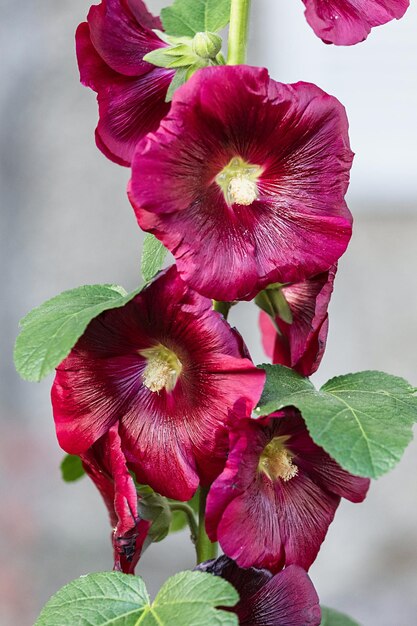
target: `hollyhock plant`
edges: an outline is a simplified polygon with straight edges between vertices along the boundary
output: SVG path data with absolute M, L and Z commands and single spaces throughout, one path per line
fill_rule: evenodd
M 382 25 L 394 19 L 401 19 L 409 6 L 409 0 L 303 0 L 306 7 L 305 14 L 308 22 L 316 34 L 326 43 L 332 43 L 338 45 L 353 45 L 366 39 L 373 27 Z
M 127 468 L 118 431 L 118 424 L 114 424 L 94 445 L 81 455 L 84 469 L 98 489 L 109 511 L 110 522 L 113 528 L 112 537 L 114 552 L 114 569 L 133 574 L 136 565 L 141 555 L 147 537 L 151 522 L 140 518 L 138 511 L 138 498 L 134 482 Z
M 99 120 L 96 132 L 96 142 L 101 151 L 110 159 L 121 165 L 130 165 L 136 143 L 149 132 L 155 130 L 169 109 L 169 105 L 165 100 L 168 88 L 174 74 L 173 70 L 156 67 L 142 59 L 149 52 L 168 46 L 152 29 L 162 29 L 160 20 L 150 14 L 142 0 L 102 0 L 99 5 L 91 6 L 86 22 L 80 24 L 76 33 L 76 46 L 81 82 L 96 91 L 99 108 Z
M 246 66 L 201 69 L 175 93 L 170 112 L 155 133 L 151 133 L 138 144 L 133 161 L 129 195 L 140 226 L 156 235 L 174 255 L 182 278 L 203 295 L 220 300 L 250 299 L 261 289 L 274 282 L 297 282 L 328 269 L 344 252 L 351 236 L 351 216 L 344 199 L 353 155 L 349 147 L 347 118 L 342 104 L 314 85 L 306 83 L 286 85 L 270 80 L 267 70 Z
M 303 282 L 283 286 L 258 294 L 265 302 L 265 311 L 268 307 L 270 315 L 261 310 L 259 318 L 263 344 L 266 354 L 271 358 L 273 363 L 290 367 L 304 376 L 309 376 L 317 370 L 324 353 L 328 331 L 328 307 L 333 288 L 336 266 L 327 271 Z M 274 306 L 274 298 L 278 299 L 277 306 Z
M 203 485 L 210 484 L 223 467 L 227 451 L 226 423 L 229 413 L 241 418 L 252 411 L 262 392 L 265 374 L 252 364 L 241 338 L 211 306 L 211 301 L 196 293 L 181 280 L 175 267 L 171 267 L 125 306 L 104 312 L 92 321 L 69 355 L 57 368 L 52 393 L 52 402 L 58 440 L 64 450 L 73 454 L 83 454 L 115 424 L 119 424 L 121 445 L 129 469 L 134 471 L 138 482 L 150 486 L 160 494 L 179 500 L 190 500 L 201 481 Z
M 315 559 L 342 497 L 354 502 L 361 502 L 365 498 L 369 485 L 369 480 L 351 475 L 343 469 L 321 448 L 313 442 L 299 413 L 292 408 L 282 412 L 272 414 L 264 418 L 235 420 L 230 431 L 230 451 L 225 469 L 212 486 L 208 495 L 206 525 L 208 534 L 212 541 L 218 540 L 225 554 L 235 560 L 240 567 L 264 567 L 275 573 L 285 566 L 296 564 L 307 570 Z
M 300 567 L 293 565 L 274 575 L 267 570 L 254 568 L 242 569 L 231 559 L 224 555 L 215 560 L 207 561 L 199 565 L 196 569 L 222 577 L 231 583 L 239 593 L 240 599 L 239 603 L 231 610 L 238 615 L 240 626 L 319 626 L 321 622 L 321 612 L 319 604 L 319 599 L 312 583 L 305 571 Z

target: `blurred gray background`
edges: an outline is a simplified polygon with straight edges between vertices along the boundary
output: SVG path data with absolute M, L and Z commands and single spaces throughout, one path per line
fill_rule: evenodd
M 124 191 L 130 172 L 108 162 L 95 147 L 93 135 L 97 114 L 94 94 L 79 86 L 73 41 L 74 30 L 87 13 L 90 1 L 57 2 L 52 0 L 0 0 L 0 30 L 2 78 L 0 90 L 1 198 L 1 238 L 2 298 L 1 315 L 0 560 L 0 626 L 30 626 L 49 596 L 63 584 L 81 574 L 111 568 L 110 532 L 104 507 L 88 479 L 73 485 L 62 484 L 58 468 L 62 455 L 56 442 L 49 401 L 50 377 L 39 385 L 22 382 L 14 372 L 11 355 L 19 318 L 37 304 L 66 289 L 87 283 L 116 282 L 129 289 L 137 286 L 142 238 Z M 274 78 L 285 82 L 312 81 L 339 98 L 348 109 L 355 158 L 349 201 L 356 220 L 353 242 L 342 261 L 330 310 L 331 322 L 327 352 L 316 381 L 320 383 L 334 375 L 367 368 L 380 369 L 404 376 L 417 385 L 417 281 L 417 178 L 416 157 L 417 135 L 417 5 L 413 6 L 403 20 L 374 30 L 368 41 L 353 48 L 328 47 L 316 38 L 304 19 L 302 0 L 254 0 L 249 62 L 269 67 Z M 311 574 L 323 602 L 352 614 L 365 626 L 409 626 L 417 623 L 417 445 L 412 444 L 396 471 L 374 483 L 364 505 L 342 504 Z M 172 572 L 193 566 L 193 554 L 185 532 L 149 549 L 138 568 L 153 593 Z M 255 308 L 246 303 L 236 308 L 231 319 L 245 336 L 256 362 L 262 361 Z M 149 5 L 155 12 L 169 1 L 149 0 Z

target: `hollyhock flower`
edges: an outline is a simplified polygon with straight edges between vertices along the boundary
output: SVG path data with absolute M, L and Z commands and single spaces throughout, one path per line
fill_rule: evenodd
M 83 466 L 86 472 L 93 481 L 101 494 L 109 512 L 110 522 L 113 528 L 112 537 L 114 552 L 114 569 L 133 574 L 147 538 L 151 522 L 141 519 L 138 512 L 138 499 L 134 482 L 128 471 L 125 458 L 123 453 L 117 424 L 114 424 L 94 445 L 81 455 Z
M 218 540 L 225 554 L 234 559 L 240 567 L 264 567 L 275 573 L 285 565 L 297 564 L 307 570 L 315 559 L 342 497 L 354 502 L 360 502 L 365 498 L 369 485 L 369 480 L 351 475 L 340 467 L 327 453 L 313 442 L 299 413 L 291 409 L 259 419 L 242 419 L 233 423 L 230 434 L 230 452 L 225 469 L 213 484 L 208 495 L 206 519 L 207 532 L 212 541 Z
M 245 569 L 239 568 L 235 562 L 226 556 L 222 556 L 217 559 L 200 564 L 196 569 L 205 572 L 220 576 L 232 584 L 239 593 L 240 601 L 234 608 L 226 609 L 238 614 L 240 626 L 319 626 L 321 622 L 321 612 L 319 604 L 319 599 L 312 583 L 305 571 L 300 567 L 292 565 L 275 575 L 264 569 L 257 569 L 253 568 Z
M 296 282 L 326 270 L 343 254 L 351 235 L 351 217 L 344 200 L 352 159 L 347 132 L 348 126 L 344 108 L 338 101 L 311 84 L 284 85 L 270 79 L 267 70 L 245 66 L 203 68 L 175 93 L 170 112 L 155 133 L 151 133 L 138 144 L 133 161 L 129 195 L 140 226 L 156 235 L 176 257 L 178 269 L 183 279 L 202 294 L 220 300 L 251 299 L 259 290 L 274 282 Z
M 160 20 L 150 14 L 142 0 L 102 0 L 100 4 L 91 6 L 86 22 L 80 24 L 76 33 L 76 49 L 82 83 L 97 92 L 99 111 L 99 120 L 96 132 L 96 142 L 101 151 L 111 160 L 122 165 L 130 165 L 133 152 L 137 141 L 158 127 L 160 121 L 169 110 L 169 104 L 165 102 L 167 91 L 174 74 L 172 70 L 156 67 L 144 61 L 143 57 L 149 52 L 167 46 L 152 29 L 161 29 Z
M 222 469 L 227 452 L 226 422 L 229 412 L 237 417 L 250 414 L 262 393 L 265 376 L 251 361 L 241 338 L 218 313 L 212 310 L 210 301 L 192 290 L 180 279 L 175 267 L 171 267 L 125 306 L 104 312 L 92 321 L 70 354 L 57 369 L 52 392 L 52 402 L 58 440 L 63 449 L 72 454 L 83 454 L 114 425 L 118 422 L 122 448 L 129 469 L 134 471 L 139 483 L 151 486 L 157 493 L 179 500 L 190 500 L 200 482 L 209 485 Z
M 373 27 L 382 25 L 394 19 L 400 19 L 405 13 L 409 5 L 409 0 L 303 0 L 306 7 L 305 15 L 308 22 L 316 34 L 326 43 L 333 43 L 337 45 L 351 45 L 365 40 Z
M 289 310 L 290 319 L 282 319 L 278 310 L 272 318 L 262 310 L 260 314 L 260 326 L 262 334 L 262 341 L 266 354 L 272 358 L 272 362 L 290 367 L 304 376 L 309 376 L 317 370 L 324 353 L 328 330 L 328 307 L 333 288 L 336 267 L 303 282 L 282 286 L 279 296 L 284 298 Z M 268 297 L 269 290 L 263 293 Z

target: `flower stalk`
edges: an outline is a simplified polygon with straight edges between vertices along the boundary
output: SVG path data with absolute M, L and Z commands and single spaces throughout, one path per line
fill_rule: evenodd
M 218 546 L 217 542 L 211 542 L 206 532 L 205 525 L 206 502 L 209 489 L 208 488 L 200 487 L 199 512 L 199 519 L 196 549 L 197 565 L 205 561 L 217 558 Z
M 182 512 L 186 517 L 187 523 L 189 527 L 191 540 L 195 546 L 198 535 L 198 527 L 194 513 L 193 509 L 185 503 L 180 502 L 170 503 L 170 508 L 171 512 L 178 511 Z
M 232 0 L 231 7 L 228 47 L 228 52 L 227 65 L 237 65 L 244 64 L 246 59 L 247 40 L 251 0 Z

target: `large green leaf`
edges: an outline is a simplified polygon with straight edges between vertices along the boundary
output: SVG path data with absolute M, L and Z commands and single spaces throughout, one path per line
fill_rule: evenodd
M 382 372 L 368 371 L 336 377 L 330 380 L 318 392 L 311 382 L 290 369 L 277 365 L 265 365 L 267 379 L 263 395 L 256 410 L 257 416 L 265 415 L 288 406 L 294 406 L 299 409 L 315 442 L 322 447 L 347 470 L 357 475 L 375 478 L 387 472 L 397 464 L 412 437 L 412 425 L 417 419 L 417 404 L 416 389 L 403 379 Z
M 149 282 L 161 269 L 167 253 L 167 250 L 163 244 L 153 235 L 148 233 L 144 238 L 141 263 L 141 272 L 145 282 Z
M 32 381 L 39 381 L 56 367 L 68 354 L 85 330 L 90 321 L 106 310 L 123 306 L 136 295 L 140 290 L 127 294 L 122 287 L 111 285 L 88 285 L 66 291 L 44 303 L 25 316 L 20 323 L 22 329 L 15 344 L 14 357 L 15 365 L 18 372 L 24 379 Z
M 321 626 L 360 626 L 358 623 L 346 615 L 332 609 L 325 607 L 321 607 L 322 613 L 322 617 Z
M 238 600 L 238 594 L 231 585 L 221 578 L 200 572 L 182 572 L 167 580 L 151 605 L 144 581 L 139 577 L 127 575 L 116 572 L 109 572 L 87 575 L 69 583 L 54 595 L 44 607 L 35 626 L 196 626 L 237 626 L 238 622 L 236 614 L 216 609 L 217 606 L 228 607 L 234 606 Z
M 227 25 L 230 15 L 230 10 L 231 0 L 174 0 L 173 5 L 161 10 L 161 17 L 164 29 L 167 34 L 171 36 L 187 36 L 192 37 L 198 32 L 217 32 Z

